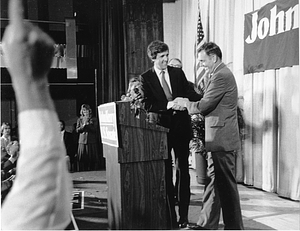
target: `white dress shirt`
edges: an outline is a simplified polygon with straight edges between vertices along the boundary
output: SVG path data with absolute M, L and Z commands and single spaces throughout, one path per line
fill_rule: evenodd
M 64 143 L 64 136 L 65 130 L 61 131 L 60 130 L 61 139 Z
M 71 220 L 71 202 L 72 188 L 71 179 L 65 161 L 66 151 L 59 135 L 58 120 L 56 113 L 52 111 L 40 109 L 42 110 L 30 110 L 21 112 L 19 116 L 20 138 L 22 142 L 17 165 L 17 174 L 12 188 L 2 205 L 2 211 L 1 213 L 3 230 L 32 230 L 36 229 L 41 230 L 49 229 L 53 230 L 58 229 L 65 229 Z
M 162 77 L 161 72 L 162 71 L 166 72 L 165 73 L 165 79 L 168 85 L 171 92 L 172 94 L 172 88 L 171 86 L 169 74 L 167 68 L 163 70 L 161 70 L 157 68 L 154 66 L 154 69 L 159 79 L 161 86 L 163 86 L 162 84 L 161 75 Z

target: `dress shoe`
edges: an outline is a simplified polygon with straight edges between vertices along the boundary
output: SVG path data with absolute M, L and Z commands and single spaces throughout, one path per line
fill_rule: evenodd
M 188 225 L 186 229 L 191 230 L 209 230 L 201 226 L 196 224 L 197 225 Z
M 181 229 L 186 229 L 188 226 L 188 222 L 186 221 L 182 222 L 178 222 L 178 227 Z

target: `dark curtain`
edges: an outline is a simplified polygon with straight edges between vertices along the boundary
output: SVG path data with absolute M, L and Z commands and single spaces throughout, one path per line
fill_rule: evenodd
M 97 60 L 98 68 L 97 73 L 97 77 L 95 81 L 97 86 L 96 93 L 96 98 L 98 105 L 104 103 L 116 101 L 120 100 L 121 95 L 125 93 L 130 78 L 138 76 L 152 66 L 151 60 L 147 57 L 147 47 L 150 42 L 157 39 L 163 40 L 162 0 L 103 0 L 96 1 L 99 6 L 99 13 L 97 13 L 98 29 L 98 36 L 94 36 L 99 38 L 98 45 L 96 54 L 99 56 Z
M 99 5 L 98 22 L 98 37 L 99 39 L 97 45 L 98 52 L 96 52 L 99 56 L 97 60 L 98 67 L 96 79 L 96 98 L 98 105 L 104 103 L 120 100 L 121 95 L 126 91 L 127 83 L 125 72 L 124 42 L 123 21 L 122 0 L 100 0 L 102 1 L 97 1 Z

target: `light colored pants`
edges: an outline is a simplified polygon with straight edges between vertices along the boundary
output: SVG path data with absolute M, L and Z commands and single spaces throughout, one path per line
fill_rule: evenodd
M 212 156 L 210 152 L 208 152 L 206 157 L 207 163 L 207 181 L 205 185 L 204 193 L 203 198 L 203 203 L 199 218 L 197 224 L 208 229 L 218 230 L 218 227 L 220 216 L 221 206 L 219 196 L 217 191 L 215 188 L 215 175 L 213 161 Z

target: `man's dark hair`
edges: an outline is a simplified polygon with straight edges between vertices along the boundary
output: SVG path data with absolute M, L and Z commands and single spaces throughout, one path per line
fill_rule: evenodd
M 160 53 L 164 52 L 169 50 L 168 45 L 161 41 L 157 40 L 154 41 L 153 41 L 148 45 L 147 52 L 148 56 L 151 60 L 156 58 L 157 54 Z
M 198 52 L 205 51 L 207 55 L 215 54 L 218 57 L 222 60 L 222 54 L 221 50 L 219 46 L 212 42 L 208 42 L 204 43 L 199 49 Z

